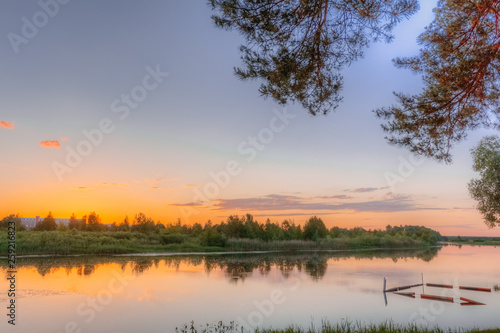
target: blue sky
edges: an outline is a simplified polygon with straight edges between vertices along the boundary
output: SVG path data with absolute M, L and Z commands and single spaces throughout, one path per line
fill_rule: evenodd
M 446 165 L 430 160 L 419 161 L 408 170 L 404 168 L 411 159 L 407 151 L 388 145 L 372 110 L 395 103 L 392 91 L 417 92 L 421 89 L 420 78 L 393 67 L 391 59 L 397 56 L 409 56 L 418 52 L 416 37 L 432 19 L 433 2 L 422 3 L 420 13 L 396 27 L 394 43 L 373 43 L 363 58 L 344 71 L 343 101 L 337 110 L 326 116 L 313 117 L 298 106 L 288 105 L 285 112 L 294 116 L 251 161 L 237 151 L 240 144 L 249 147 L 249 137 L 257 137 L 283 109 L 274 101 L 261 99 L 258 92 L 259 81 L 243 82 L 234 77 L 233 67 L 240 65 L 238 47 L 244 40 L 236 33 L 216 29 L 210 19 L 211 9 L 204 1 L 71 1 L 62 5 L 43 27 L 15 52 L 9 40 L 9 33 L 22 35 L 23 17 L 30 21 L 42 10 L 38 2 L 5 1 L 0 4 L 0 34 L 4 35 L 0 53 L 0 120 L 13 124 L 13 128 L 0 128 L 0 170 L 2 214 L 17 213 L 26 217 L 45 214 L 51 209 L 57 217 L 67 217 L 73 212 L 80 216 L 95 209 L 109 224 L 142 211 L 167 224 L 180 218 L 187 223 L 224 220 L 229 214 L 249 213 L 278 222 L 288 217 L 301 224 L 310 215 L 320 215 L 328 225 L 382 227 L 388 224 L 424 224 L 445 233 L 500 235 L 499 231 L 486 229 L 468 194 L 466 184 L 473 176 L 469 149 L 491 131 L 479 130 L 454 149 L 454 164 Z M 149 69 L 159 68 L 169 74 L 122 120 L 112 107 L 112 103 L 142 84 Z M 104 118 L 114 126 L 81 162 L 58 178 L 53 163 L 65 164 L 69 149 L 76 149 L 86 138 L 82 131 L 96 129 Z M 196 189 L 203 193 L 207 185 L 214 182 L 212 175 L 222 172 L 230 161 L 236 161 L 239 171 L 205 201 L 196 199 Z M 41 147 L 43 141 L 58 141 L 59 148 Z M 392 184 L 386 180 L 394 176 L 403 181 Z

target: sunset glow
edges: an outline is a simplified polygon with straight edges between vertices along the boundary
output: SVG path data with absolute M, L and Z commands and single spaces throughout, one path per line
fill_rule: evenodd
M 422 2 L 420 13 L 396 27 L 394 43 L 375 43 L 367 50 L 364 59 L 351 65 L 345 72 L 344 100 L 336 113 L 311 118 L 299 105 L 282 106 L 259 97 L 257 83 L 241 82 L 233 75 L 233 67 L 240 65 L 238 46 L 243 42 L 237 33 L 222 32 L 214 28 L 209 7 L 168 1 L 151 6 L 141 6 L 133 2 L 120 3 L 120 8 L 107 7 L 97 11 L 87 2 L 66 4 L 57 15 L 57 24 L 49 24 L 30 42 L 17 45 L 18 52 L 13 52 L 7 38 L 1 55 L 4 68 L 0 106 L 0 179 L 2 183 L 0 216 L 45 217 L 50 210 L 56 218 L 82 217 L 94 210 L 107 225 L 142 212 L 165 225 L 179 220 L 187 224 L 225 221 L 229 215 L 253 214 L 258 222 L 292 220 L 301 225 L 311 216 L 321 217 L 327 226 L 381 228 L 387 225 L 424 225 L 447 235 L 500 236 L 500 229 L 487 229 L 467 190 L 467 182 L 478 175 L 471 170 L 470 148 L 491 131 L 476 130 L 453 151 L 454 163 L 450 165 L 413 157 L 409 152 L 388 145 L 372 109 L 395 102 L 391 92 L 403 90 L 417 92 L 422 88 L 419 78 L 393 67 L 391 59 L 416 53 L 419 49 L 416 38 L 422 27 L 432 20 L 432 3 Z M 4 23 L 17 29 L 18 18 L 37 10 L 33 4 L 9 4 L 13 13 Z M 123 13 L 134 13 L 133 25 Z M 110 25 L 110 16 L 117 19 Z

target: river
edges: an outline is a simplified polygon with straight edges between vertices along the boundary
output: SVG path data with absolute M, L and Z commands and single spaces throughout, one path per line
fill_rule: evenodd
M 249 254 L 196 254 L 186 255 L 23 257 L 17 258 L 16 289 L 16 327 L 7 323 L 9 285 L 6 260 L 2 260 L 2 277 L 0 301 L 3 311 L 0 332 L 44 332 L 51 333 L 74 332 L 110 333 L 127 332 L 175 332 L 175 328 L 194 320 L 196 327 L 221 320 L 227 323 L 234 321 L 246 329 L 256 327 L 284 327 L 293 324 L 305 327 L 320 326 L 323 320 L 333 323 L 354 322 L 365 324 L 376 324 L 387 321 L 404 324 L 413 323 L 420 325 L 447 327 L 478 328 L 500 327 L 500 292 L 494 289 L 500 285 L 500 247 L 447 246 L 428 250 L 329 252 L 302 252 L 294 254 L 271 253 Z M 387 288 L 422 283 L 422 275 L 424 283 L 453 284 L 453 289 L 419 286 L 403 292 L 415 292 L 416 298 L 383 292 L 383 280 L 387 278 Z M 421 299 L 421 293 L 453 298 L 453 303 Z M 460 290 L 458 286 L 492 288 L 491 292 Z M 461 305 L 460 296 L 485 304 L 469 306 Z

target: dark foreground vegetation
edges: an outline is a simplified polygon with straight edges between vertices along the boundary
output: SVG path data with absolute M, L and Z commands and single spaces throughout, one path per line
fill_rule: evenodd
M 27 254 L 105 254 L 163 252 L 203 252 L 226 251 L 283 251 L 318 250 L 342 250 L 376 248 L 415 248 L 432 246 L 444 238 L 437 232 L 423 226 L 388 226 L 383 230 L 369 230 L 359 227 L 348 229 L 337 227 L 328 229 L 320 218 L 312 217 L 302 226 L 286 220 L 279 224 L 268 220 L 264 223 L 256 222 L 250 214 L 242 217 L 231 216 L 224 222 L 213 224 L 209 221 L 203 225 L 196 223 L 192 225 L 182 225 L 179 220 L 176 224 L 165 225 L 154 221 L 143 214 L 137 214 L 130 225 L 127 218 L 120 224 L 105 225 L 100 223 L 98 215 L 93 212 L 89 216 L 82 219 L 71 218 L 68 225 L 57 225 L 51 213 L 37 224 L 34 229 L 26 230 L 17 216 L 11 215 L 0 221 L 0 228 L 6 228 L 9 222 L 16 223 L 16 251 L 18 255 Z M 7 238 L 3 236 L 0 240 L 0 251 L 7 253 Z
M 185 324 L 181 327 L 176 328 L 176 333 L 238 333 L 243 332 L 266 333 L 499 333 L 500 329 L 449 329 L 445 330 L 436 327 L 432 328 L 426 328 L 413 325 L 400 325 L 392 323 L 385 323 L 377 325 L 365 325 L 345 321 L 334 325 L 327 322 L 323 322 L 320 328 L 315 328 L 314 325 L 306 329 L 299 326 L 292 325 L 284 329 L 261 329 L 249 330 L 245 328 L 244 332 L 240 326 L 232 322 L 228 324 L 221 322 L 212 325 L 208 324 L 204 326 L 196 327 L 195 323 Z

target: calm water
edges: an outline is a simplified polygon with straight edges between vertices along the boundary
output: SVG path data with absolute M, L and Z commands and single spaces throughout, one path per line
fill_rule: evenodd
M 447 303 L 387 294 L 387 306 L 382 292 L 383 278 L 387 277 L 387 288 L 419 283 L 423 272 L 425 282 L 493 288 L 500 283 L 500 247 L 450 247 L 427 251 L 360 252 L 342 253 L 303 253 L 292 255 L 269 254 L 119 257 L 72 257 L 18 258 L 17 287 L 18 291 L 16 327 L 7 326 L 7 280 L 2 278 L 0 300 L 3 310 L 0 332 L 117 332 L 174 332 L 176 327 L 193 320 L 198 324 L 212 323 L 219 320 L 240 322 L 244 326 L 282 327 L 292 324 L 306 326 L 326 320 L 336 323 L 344 320 L 377 323 L 389 320 L 399 323 L 415 322 L 424 325 L 447 327 L 500 327 L 500 292 L 485 293 L 425 287 L 425 294 L 455 297 L 455 303 Z M 487 304 L 480 306 L 462 306 L 457 302 L 460 296 Z M 2 259 L 1 276 L 7 276 L 5 263 Z M 422 291 L 422 287 L 412 289 L 418 296 Z

